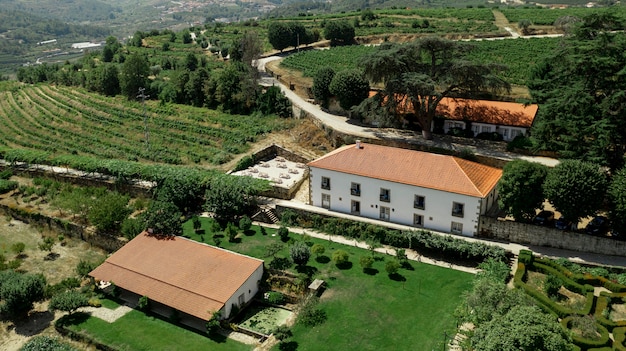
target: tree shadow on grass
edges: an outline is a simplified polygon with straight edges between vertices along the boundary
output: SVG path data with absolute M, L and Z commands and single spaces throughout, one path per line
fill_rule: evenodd
M 325 264 L 331 261 L 329 257 L 324 255 L 319 255 L 321 256 L 316 257 L 316 262 L 317 262 L 321 264 Z
M 414 271 L 415 269 L 411 263 L 407 261 L 405 263 L 404 261 L 401 265 L 402 268 L 410 271 Z
M 61 256 L 60 255 L 60 254 L 52 252 L 51 252 L 45 256 L 44 259 L 46 261 L 54 261 Z
M 37 311 L 29 314 L 28 317 L 15 322 L 15 329 L 16 334 L 24 336 L 32 336 L 38 334 L 48 327 L 50 326 L 50 324 L 54 319 L 54 314 L 48 311 Z
M 253 236 L 257 233 L 253 230 L 249 229 L 244 231 L 243 230 L 243 234 L 246 236 Z
M 295 341 L 290 341 L 286 342 L 280 342 L 278 349 L 281 351 L 296 351 L 298 348 L 298 343 Z
M 378 274 L 379 272 L 379 270 L 374 268 L 363 268 L 363 271 L 364 273 L 372 276 Z
M 304 266 L 296 266 L 296 271 L 299 273 L 303 273 L 310 277 L 314 275 L 314 274 L 318 272 L 318 269 L 315 267 L 310 266 L 306 265 L 302 265 Z
M 243 240 L 239 237 L 237 237 L 231 240 L 228 241 L 231 243 L 241 243 L 242 241 Z
M 340 269 L 341 270 L 347 270 L 352 268 L 353 267 L 353 263 L 348 261 L 349 262 L 344 262 L 336 264 L 336 267 Z
M 400 282 L 402 282 L 406 281 L 406 277 L 398 273 L 392 273 L 394 274 L 389 274 L 389 278 L 392 280 Z
M 66 326 L 77 325 L 82 323 L 86 321 L 90 316 L 90 314 L 85 312 L 74 312 L 76 313 L 66 315 L 60 318 L 57 323 L 61 326 Z
M 195 231 L 196 234 L 201 236 L 205 234 L 206 233 L 205 229 L 199 229 Z

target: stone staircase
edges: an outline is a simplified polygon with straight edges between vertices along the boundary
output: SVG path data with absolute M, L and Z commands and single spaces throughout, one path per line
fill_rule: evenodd
M 279 222 L 280 222 L 280 220 L 277 215 L 274 208 L 271 207 L 266 205 L 261 205 L 259 211 L 252 216 L 252 220 L 267 223 L 275 224 Z

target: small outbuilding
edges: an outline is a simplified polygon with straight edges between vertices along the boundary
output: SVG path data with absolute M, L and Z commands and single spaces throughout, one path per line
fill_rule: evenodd
M 193 320 L 188 324 L 204 325 L 196 322 L 208 321 L 215 312 L 220 312 L 223 319 L 229 317 L 233 309 L 239 310 L 251 301 L 257 292 L 263 273 L 263 261 L 261 260 L 198 242 L 182 237 L 156 237 L 144 232 L 133 239 L 112 255 L 101 265 L 88 274 L 98 281 L 112 282 L 127 295 L 138 297 L 147 296 L 152 304 L 157 305 L 158 312 L 167 316 L 167 309 L 170 313 L 178 313 L 183 323 L 185 318 Z

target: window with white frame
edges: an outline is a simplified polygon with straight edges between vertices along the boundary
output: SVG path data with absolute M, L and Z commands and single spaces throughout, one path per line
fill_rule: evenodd
M 330 200 L 331 202 L 330 194 L 322 194 L 322 207 L 328 209 L 330 208 Z
M 413 222 L 414 226 L 419 227 L 423 227 L 424 223 L 424 219 L 423 215 L 418 214 L 414 214 L 414 218 Z
M 476 135 L 480 133 L 480 126 L 478 125 L 473 125 L 472 128 L 472 132 L 473 130 L 474 135 Z
M 452 216 L 459 217 L 464 217 L 464 205 L 463 203 L 453 202 L 452 211 Z
M 414 195 L 414 208 L 424 210 L 425 208 L 425 197 L 420 195 Z
M 389 189 L 381 188 L 380 191 L 380 201 L 386 202 L 390 202 L 390 191 Z
M 358 201 L 353 201 L 355 200 L 351 201 L 351 213 L 356 214 L 360 214 L 360 202 Z
M 328 177 L 322 177 L 321 182 L 321 188 L 326 190 L 330 190 L 330 178 Z
M 351 184 L 351 188 L 350 189 L 351 195 L 356 196 L 360 196 L 361 190 L 360 184 L 352 182 Z
M 485 133 L 486 132 L 491 132 L 491 126 L 482 126 L 481 128 L 481 132 Z
M 458 222 L 451 222 L 451 233 L 458 234 L 462 234 L 463 230 L 463 224 Z
M 504 139 L 508 139 L 509 133 L 509 129 L 507 128 L 502 128 L 502 134 Z
M 380 219 L 382 220 L 389 221 L 390 219 L 390 208 L 388 207 L 381 206 L 380 209 Z

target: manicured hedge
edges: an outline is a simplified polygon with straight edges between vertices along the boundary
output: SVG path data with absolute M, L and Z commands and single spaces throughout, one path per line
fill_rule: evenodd
M 595 340 L 584 338 L 576 334 L 572 333 L 572 339 L 574 343 L 584 349 L 595 348 L 607 346 L 610 342 L 609 333 L 607 329 L 603 326 L 596 323 L 598 330 L 601 335 L 599 340 Z M 561 324 L 564 328 L 569 329 L 571 328 L 571 322 L 575 316 L 570 316 L 562 319 Z
M 518 256 L 518 262 L 528 265 L 532 264 L 533 262 L 534 257 L 532 252 L 533 251 L 521 249 Z
M 582 285 L 577 283 L 565 275 L 562 271 L 549 266 L 542 263 L 541 264 L 539 260 L 535 260 L 533 266 L 537 272 L 554 275 L 561 279 L 563 282 L 563 286 L 569 290 L 580 294 L 584 294 L 588 292 L 593 292 L 594 290 L 593 286 L 589 285 Z
M 613 302 L 613 299 L 621 299 L 626 296 L 626 293 L 618 293 L 612 294 L 604 292 L 601 292 L 599 297 L 598 297 L 594 315 L 596 321 L 611 331 L 619 327 L 626 327 L 626 320 L 615 321 L 605 318 L 603 314 L 604 310 Z
M 522 263 L 518 263 L 518 268 L 514 276 L 514 284 L 515 286 L 523 289 L 527 294 L 535 299 L 538 304 L 544 311 L 555 314 L 560 318 L 563 318 L 569 315 L 575 314 L 578 315 L 586 315 L 591 313 L 593 309 L 595 298 L 594 300 L 593 289 L 589 291 L 584 290 L 574 291 L 586 295 L 586 302 L 584 307 L 580 310 L 573 310 L 558 304 L 541 292 L 526 284 L 524 280 L 526 275 L 526 266 Z M 564 284 L 568 279 L 571 286 L 571 283 L 576 284 L 562 275 L 550 267 L 540 264 L 536 262 L 533 266 L 537 271 L 545 270 L 542 272 L 550 274 L 553 272 L 557 272 L 557 276 L 563 280 Z M 581 285 L 577 284 L 580 289 L 586 289 Z M 537 266 L 542 267 L 538 270 Z
M 613 336 L 614 338 L 613 347 L 615 351 L 626 351 L 626 327 L 621 327 L 613 329 Z

